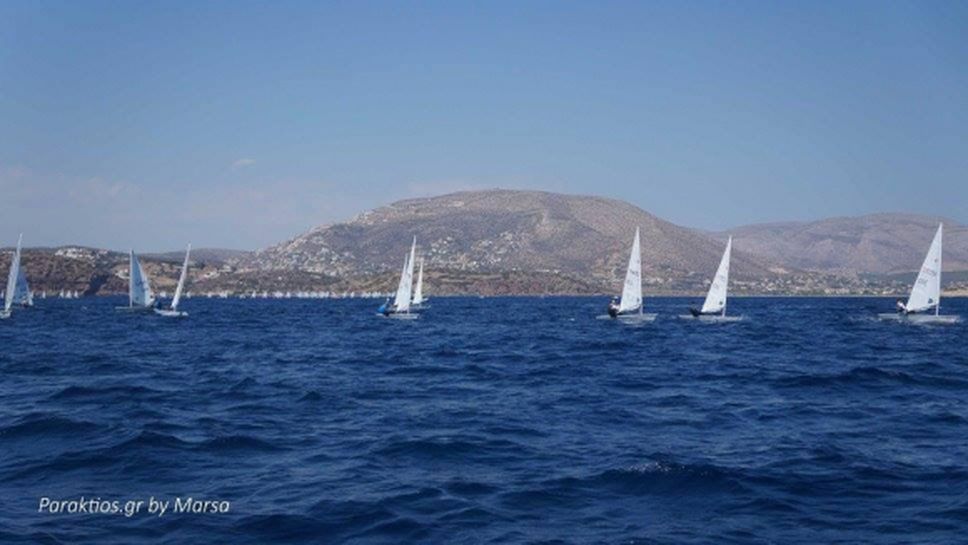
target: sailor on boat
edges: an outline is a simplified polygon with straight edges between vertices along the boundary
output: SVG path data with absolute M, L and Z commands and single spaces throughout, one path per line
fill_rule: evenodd
M 389 316 L 393 310 L 393 306 L 391 302 L 391 297 L 387 297 L 384 303 L 378 308 L 378 312 L 385 316 Z
M 896 302 L 896 310 L 898 314 L 904 315 L 908 315 L 924 313 L 929 310 L 933 309 L 937 305 L 932 305 L 924 309 L 918 310 L 912 310 L 908 309 L 904 300 L 899 298 Z M 928 301 L 929 304 L 934 303 L 930 298 Z
M 688 310 L 693 317 L 697 317 L 709 315 L 709 316 L 714 315 L 719 315 L 723 312 L 721 310 L 717 310 L 705 312 L 701 310 L 694 307 L 690 306 Z
M 618 297 L 613 296 L 608 306 L 607 310 L 609 317 L 615 318 L 619 315 L 620 309 L 620 303 Z

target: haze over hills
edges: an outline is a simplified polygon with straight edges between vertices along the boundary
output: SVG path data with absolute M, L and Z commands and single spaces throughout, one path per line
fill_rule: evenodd
M 348 221 L 316 227 L 295 238 L 257 252 L 205 249 L 193 250 L 188 289 L 199 291 L 391 291 L 412 237 L 416 236 L 432 293 L 529 294 L 554 293 L 616 293 L 620 288 L 635 227 L 641 228 L 644 284 L 647 294 L 703 293 L 724 249 L 725 234 L 700 231 L 672 224 L 628 203 L 612 199 L 531 191 L 487 190 L 400 201 L 363 213 Z M 837 218 L 813 222 L 752 225 L 729 230 L 735 241 L 729 289 L 734 293 L 787 294 L 904 293 L 911 279 L 888 276 L 897 273 L 912 273 L 918 269 L 938 220 L 914 215 L 880 214 L 855 218 Z M 73 289 L 89 294 L 126 293 L 127 253 L 73 246 L 27 249 L 22 261 L 35 290 Z M 140 256 L 154 286 L 160 291 L 174 287 L 184 250 Z M 968 271 L 968 228 L 948 221 L 945 234 L 945 271 Z M 946 275 L 946 284 L 965 283 L 968 273 Z M 8 266 L 10 249 L 0 254 L 0 271 Z
M 736 248 L 754 255 L 772 258 L 791 267 L 800 269 L 853 274 L 886 274 L 907 273 L 919 270 L 925 254 L 939 223 L 944 222 L 943 267 L 945 271 L 968 271 L 968 228 L 949 219 L 898 213 L 883 213 L 854 217 L 840 217 L 808 222 L 794 222 L 748 225 L 728 230 L 734 236 Z M 719 238 L 725 238 L 725 234 L 720 233 Z

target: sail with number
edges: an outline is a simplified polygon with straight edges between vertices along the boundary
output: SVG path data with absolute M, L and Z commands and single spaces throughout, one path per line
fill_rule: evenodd
M 623 313 L 637 310 L 641 311 L 642 305 L 641 271 L 640 240 L 639 229 L 637 228 L 635 234 L 627 269 L 623 290 L 619 306 L 619 312 Z
M 921 312 L 934 308 L 938 314 L 941 288 L 942 254 L 942 240 L 943 224 L 940 223 L 913 287 L 905 308 L 909 312 Z
M 718 312 L 725 313 L 727 295 L 731 248 L 731 237 L 729 237 L 727 245 L 701 310 L 701 314 L 710 314 Z
M 191 245 L 192 244 L 188 244 L 185 257 L 177 286 L 171 304 L 171 309 L 176 311 L 183 291 L 184 285 L 187 275 Z
M 147 276 L 144 272 L 138 259 L 132 250 L 130 253 L 129 274 L 129 306 L 134 307 L 149 307 L 153 305 L 154 299 Z
M 394 312 L 409 312 L 411 300 L 415 255 L 416 236 L 414 237 L 411 249 L 409 255 L 405 260 L 400 280 L 394 301 Z
M 421 258 L 418 272 L 416 286 L 414 292 L 412 303 L 414 305 L 420 305 L 424 302 L 423 293 L 423 272 L 424 260 Z

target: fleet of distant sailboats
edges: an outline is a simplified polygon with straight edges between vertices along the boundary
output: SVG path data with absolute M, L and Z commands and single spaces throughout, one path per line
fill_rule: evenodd
M 960 316 L 940 314 L 943 224 L 940 223 L 907 301 L 897 300 L 895 312 L 877 314 L 878 319 L 928 324 L 948 324 L 960 321 Z M 188 313 L 178 309 L 182 298 L 191 298 L 193 293 L 184 291 L 192 246 L 188 244 L 174 295 L 167 307 L 163 307 L 151 288 L 149 279 L 133 249 L 129 252 L 128 289 L 129 305 L 115 308 L 124 311 L 147 312 L 166 317 L 186 317 Z M 414 286 L 414 274 L 417 261 L 417 241 L 415 236 L 406 255 L 396 291 L 378 309 L 379 315 L 390 318 L 413 320 L 419 317 L 419 310 L 426 308 L 428 300 L 424 294 L 424 259 L 420 259 Z M 621 295 L 612 299 L 603 318 L 626 322 L 650 322 L 656 319 L 657 314 L 644 312 L 640 231 L 636 227 Z M 726 314 L 732 241 L 730 236 L 701 308 L 689 308 L 689 314 L 679 315 L 681 319 L 709 322 L 733 322 L 743 320 L 742 316 Z M 10 318 L 16 308 L 28 308 L 34 305 L 34 298 L 21 264 L 22 233 L 11 260 L 0 319 Z M 381 295 L 375 292 L 347 293 L 340 294 L 314 291 L 286 292 L 253 291 L 240 297 L 254 299 L 285 298 L 375 297 Z M 59 290 L 58 297 L 68 299 L 80 297 L 77 290 Z M 229 292 L 206 292 L 205 297 L 228 298 Z M 47 292 L 43 291 L 39 297 L 46 300 Z

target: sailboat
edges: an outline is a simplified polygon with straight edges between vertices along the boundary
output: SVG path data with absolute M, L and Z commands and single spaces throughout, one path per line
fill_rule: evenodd
M 704 302 L 700 309 L 690 308 L 690 315 L 680 315 L 680 318 L 714 322 L 732 322 L 741 320 L 742 316 L 726 316 L 726 309 L 728 286 L 728 282 L 731 254 L 732 237 L 729 237 L 726 247 Z
M 188 244 L 185 257 L 175 292 L 169 307 L 165 309 L 154 309 L 155 313 L 162 316 L 171 317 L 185 317 L 189 314 L 183 311 L 178 311 L 177 307 L 180 301 L 187 275 L 191 245 L 192 244 Z
M 416 238 L 415 236 L 408 256 L 405 257 L 403 268 L 397 290 L 392 305 L 389 299 L 378 309 L 383 316 L 402 319 L 416 319 L 419 315 L 411 312 L 411 297 L 416 245 Z
M 959 315 L 940 315 L 941 278 L 942 268 L 942 246 L 943 224 L 940 223 L 906 303 L 899 300 L 897 304 L 897 312 L 878 314 L 879 319 L 911 322 L 916 323 L 940 323 L 944 324 L 957 323 L 960 319 Z
M 124 307 L 115 307 L 116 310 L 139 311 L 151 311 L 155 302 L 155 298 L 150 287 L 149 281 L 137 257 L 132 250 L 129 253 L 129 305 Z
M 619 319 L 625 321 L 652 321 L 656 318 L 656 314 L 649 314 L 643 313 L 643 305 L 641 281 L 641 266 L 640 237 L 639 228 L 636 229 L 622 292 L 621 299 L 616 301 L 614 297 L 608 308 L 608 317 Z
M 28 307 L 33 305 L 33 298 L 21 267 L 21 255 L 22 233 L 18 238 L 16 249 L 12 257 L 8 277 L 4 298 L 4 306 L 2 311 L 0 311 L 0 319 L 5 319 L 10 317 L 12 313 L 13 305 L 18 304 L 24 307 Z
M 413 298 L 411 305 L 414 307 L 424 307 L 428 300 L 428 299 L 423 296 L 423 278 L 424 260 L 421 258 L 418 272 L 416 286 L 414 291 Z

